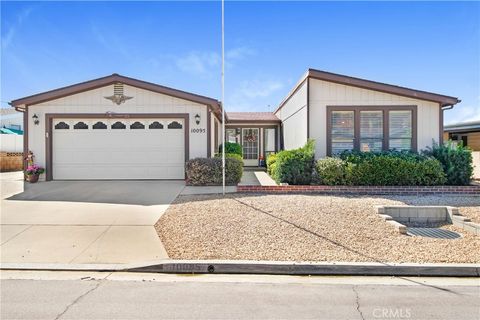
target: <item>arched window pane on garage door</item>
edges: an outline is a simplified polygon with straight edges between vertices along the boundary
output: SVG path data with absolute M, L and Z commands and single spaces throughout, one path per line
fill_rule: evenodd
M 130 125 L 130 129 L 145 129 L 145 125 L 142 123 L 138 121 L 134 122 L 134 123 Z
M 79 122 L 74 125 L 74 129 L 88 129 L 88 125 L 84 122 L 81 121 Z
M 162 129 L 164 128 L 163 124 L 162 124 L 159 122 L 157 121 L 152 122 L 149 126 L 149 129 Z
M 123 123 L 119 121 L 115 122 L 115 123 L 111 125 L 111 129 L 126 129 L 126 125 Z
M 92 128 L 95 129 L 107 129 L 107 125 L 104 123 L 100 121 L 99 121 L 93 125 Z
M 55 125 L 55 129 L 64 130 L 64 129 L 68 129 L 70 128 L 68 124 L 62 121 L 60 122 Z
M 172 122 L 168 125 L 168 129 L 182 129 L 182 124 L 178 123 L 180 122 L 174 121 Z

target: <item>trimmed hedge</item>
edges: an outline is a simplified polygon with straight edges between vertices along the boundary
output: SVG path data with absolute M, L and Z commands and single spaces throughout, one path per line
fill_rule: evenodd
M 196 158 L 188 161 L 186 164 L 186 172 L 187 176 L 186 183 L 188 185 L 197 186 L 222 185 L 222 158 Z M 235 185 L 240 182 L 243 172 L 243 161 L 230 157 L 226 157 L 225 167 L 226 177 L 226 185 Z
M 240 144 L 236 143 L 226 142 L 225 145 L 225 153 L 228 154 L 237 154 L 241 156 L 243 156 L 243 152 L 242 147 Z M 222 154 L 222 144 L 221 146 L 220 144 L 218 153 L 221 154 Z
M 316 164 L 316 184 L 323 185 L 343 185 L 347 184 L 346 173 L 347 163 L 341 159 L 337 158 L 332 158 L 328 157 L 323 159 L 318 160 Z
M 240 155 L 233 153 L 226 153 L 225 156 L 225 158 L 232 158 L 242 161 L 243 164 L 243 157 Z M 218 158 L 222 158 L 222 154 L 220 153 L 218 153 L 214 155 L 216 156 L 214 157 Z
M 469 185 L 471 181 L 473 173 L 473 168 L 472 151 L 468 147 L 464 147 L 462 143 L 460 143 L 455 146 L 452 141 L 448 141 L 445 145 L 439 145 L 434 142 L 433 146 L 422 152 L 424 154 L 433 157 L 440 162 L 446 175 L 446 184 L 451 185 Z
M 353 152 L 346 152 L 340 155 L 340 158 L 325 158 L 318 161 L 316 166 L 319 183 L 327 185 L 340 185 L 344 184 L 348 185 L 385 186 L 416 186 L 441 185 L 445 183 L 446 179 L 441 165 L 439 161 L 431 157 L 411 152 L 405 152 L 391 151 L 389 152 L 369 152 L 365 153 Z
M 273 165 L 273 171 L 272 168 L 272 164 L 270 165 L 272 173 L 272 178 L 278 183 L 287 183 L 293 185 L 307 185 L 311 183 L 313 170 L 315 165 L 314 154 L 314 140 L 309 140 L 304 147 L 291 150 L 285 150 L 281 151 L 276 154 L 276 159 Z

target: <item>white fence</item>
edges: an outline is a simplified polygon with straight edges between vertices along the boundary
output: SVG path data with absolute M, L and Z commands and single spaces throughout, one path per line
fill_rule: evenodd
M 7 134 L 0 134 L 0 151 L 7 152 L 23 152 L 23 135 Z
M 480 151 L 475 151 L 473 153 L 473 157 L 474 173 L 473 175 L 475 179 L 480 179 Z

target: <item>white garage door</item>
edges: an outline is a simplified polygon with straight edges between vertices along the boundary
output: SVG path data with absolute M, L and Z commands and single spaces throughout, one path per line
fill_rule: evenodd
M 184 119 L 54 119 L 52 131 L 53 131 L 52 152 L 53 179 L 62 180 L 117 179 L 184 179 L 184 143 Z

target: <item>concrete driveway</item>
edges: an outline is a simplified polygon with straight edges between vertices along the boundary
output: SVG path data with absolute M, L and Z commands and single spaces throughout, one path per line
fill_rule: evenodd
M 184 187 L 184 181 L 63 181 L 41 182 L 34 184 L 23 184 L 22 173 L 1 173 L 2 192 L 1 209 L 1 263 L 61 263 L 84 264 L 135 263 L 169 258 L 153 226 Z

